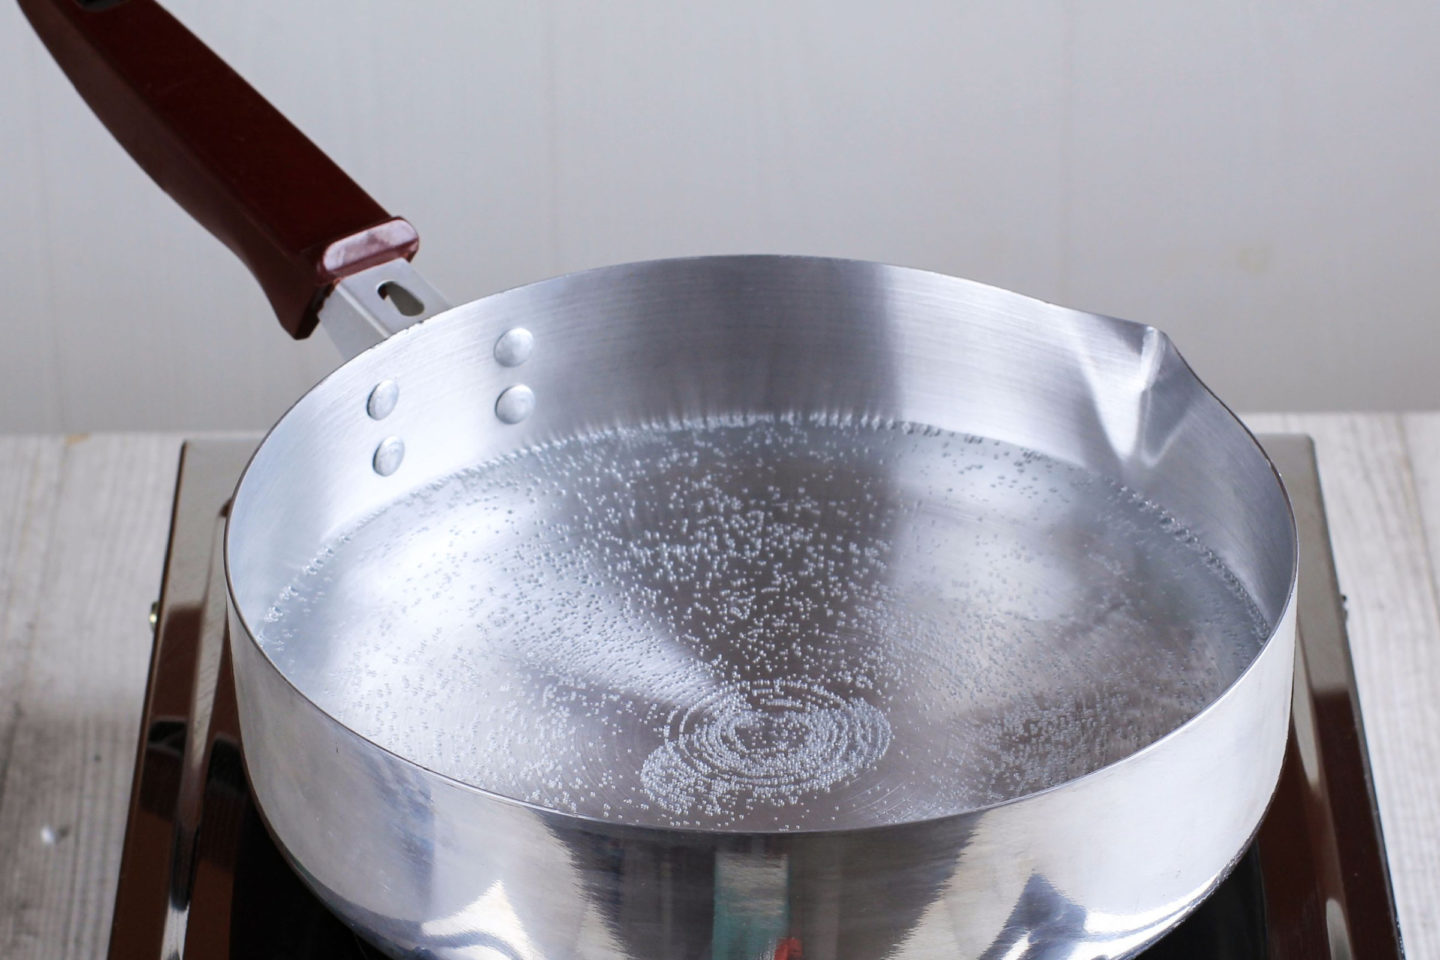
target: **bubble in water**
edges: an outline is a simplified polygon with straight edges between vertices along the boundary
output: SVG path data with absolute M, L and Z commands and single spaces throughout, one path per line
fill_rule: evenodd
M 259 626 L 260 644 L 305 694 L 357 732 L 436 771 L 513 798 L 590 816 L 631 823 L 774 830 L 873 825 L 944 814 L 1020 796 L 1111 763 L 1177 726 L 1224 689 L 1252 659 L 1269 628 L 1234 575 L 1178 519 L 1107 478 L 1009 444 L 913 424 L 796 417 L 663 425 L 576 437 L 508 455 L 417 491 L 328 544 L 280 594 Z

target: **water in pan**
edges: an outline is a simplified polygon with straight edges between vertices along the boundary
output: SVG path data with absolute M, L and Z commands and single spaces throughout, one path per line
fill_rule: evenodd
M 260 630 L 261 644 L 299 687 L 335 717 L 381 745 L 459 780 L 560 810 L 625 822 L 758 830 L 848 827 L 923 818 L 996 802 L 1064 781 L 1122 757 L 1181 723 L 1243 671 L 1267 633 L 1262 616 L 1221 562 L 1160 509 L 1105 478 L 1009 444 L 906 424 L 764 421 L 615 432 L 556 442 L 462 472 L 397 504 L 330 545 L 277 600 Z

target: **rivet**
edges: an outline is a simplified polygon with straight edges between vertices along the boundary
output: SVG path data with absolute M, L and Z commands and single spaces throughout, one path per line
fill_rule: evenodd
M 399 390 L 397 382 L 391 379 L 387 379 L 380 382 L 372 389 L 367 400 L 366 410 L 371 419 L 380 420 L 388 416 L 394 409 L 397 403 Z
M 535 405 L 535 394 L 528 386 L 521 384 L 508 388 L 499 395 L 495 407 L 496 416 L 504 423 L 515 424 L 524 420 L 532 413 Z
M 494 346 L 494 356 L 501 365 L 507 367 L 517 366 L 525 362 L 531 354 L 534 344 L 533 334 L 527 329 L 522 327 L 516 327 L 508 330 L 499 337 Z
M 377 446 L 372 461 L 373 468 L 378 475 L 388 476 L 394 473 L 400 466 L 405 454 L 405 447 L 403 442 L 400 438 L 391 436 L 385 439 Z

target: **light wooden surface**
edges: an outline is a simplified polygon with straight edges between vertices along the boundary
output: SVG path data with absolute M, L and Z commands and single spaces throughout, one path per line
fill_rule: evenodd
M 148 607 L 157 594 L 180 437 L 156 435 L 105 435 L 88 437 L 0 437 L 0 823 L 0 959 L 102 958 L 105 951 L 149 649 Z M 1315 437 L 1341 587 L 1348 597 L 1350 634 L 1404 939 L 1410 958 L 1440 957 L 1440 622 L 1434 578 L 1440 547 L 1440 414 L 1409 415 L 1268 415 L 1247 418 L 1255 429 L 1304 431 Z

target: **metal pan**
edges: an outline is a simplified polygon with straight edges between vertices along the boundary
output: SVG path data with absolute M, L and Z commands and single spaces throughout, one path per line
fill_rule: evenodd
M 395 957 L 625 958 L 1120 957 L 1138 950 L 1176 923 L 1226 874 L 1255 831 L 1276 780 L 1286 733 L 1294 637 L 1295 531 L 1284 489 L 1262 450 L 1156 330 L 933 274 L 866 263 L 783 257 L 704 258 L 617 266 L 539 283 L 452 308 L 408 265 L 419 241 L 407 222 L 388 215 L 199 42 L 150 1 L 21 0 L 22 8 L 84 97 L 151 176 L 250 266 L 293 336 L 323 325 L 352 359 L 296 403 L 261 444 L 234 496 L 226 540 L 233 661 L 250 784 L 271 830 L 301 875 L 339 915 Z

